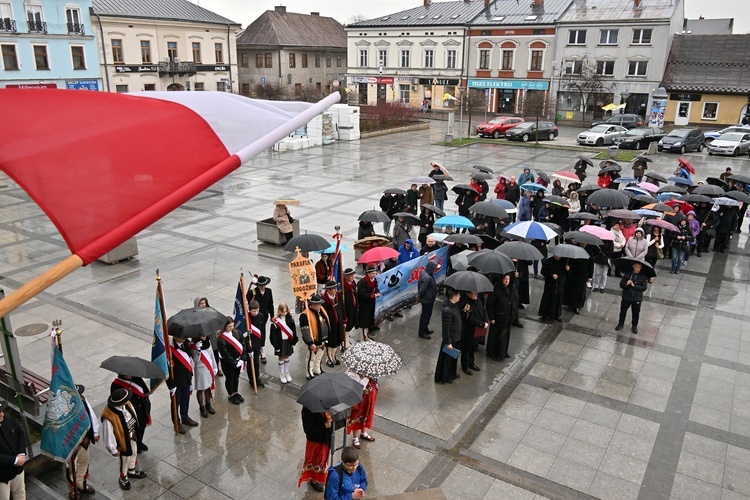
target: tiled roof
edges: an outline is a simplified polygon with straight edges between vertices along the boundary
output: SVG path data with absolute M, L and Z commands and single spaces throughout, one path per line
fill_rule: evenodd
M 194 21 L 215 24 L 229 24 L 239 26 L 240 24 L 217 14 L 186 0 L 93 0 L 92 4 L 94 10 L 97 14 L 115 17 L 131 17 L 135 18 L 169 20 L 188 21 Z
M 674 36 L 663 79 L 662 86 L 671 91 L 693 91 L 727 93 L 750 93 L 750 35 L 680 35 Z
M 482 26 L 552 24 L 562 15 L 573 0 L 545 0 L 541 6 L 537 7 L 529 0 L 518 1 L 514 0 L 494 0 L 488 9 L 483 9 L 470 24 Z
M 347 37 L 343 26 L 333 18 L 315 15 L 300 14 L 268 10 L 259 16 L 253 23 L 249 25 L 238 39 L 236 44 L 247 46 L 291 46 L 347 48 Z
M 575 0 L 564 15 L 560 19 L 560 23 L 570 23 L 583 22 L 588 23 L 605 22 L 657 20 L 669 20 L 682 2 L 681 0 L 641 0 L 640 5 L 635 7 L 635 0 Z
M 392 27 L 405 26 L 403 27 L 466 25 L 484 9 L 484 0 L 462 0 L 458 1 L 434 2 L 427 6 L 421 5 L 417 7 L 391 14 L 384 15 L 376 18 L 351 24 L 346 28 Z M 528 3 L 531 0 L 523 0 Z

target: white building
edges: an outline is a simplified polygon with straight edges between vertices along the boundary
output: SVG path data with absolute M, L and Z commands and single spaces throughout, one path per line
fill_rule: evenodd
M 94 0 L 92 18 L 99 45 L 99 56 L 103 73 L 105 90 L 121 92 L 160 90 L 212 90 L 237 92 L 237 65 L 236 34 L 241 25 L 185 0 Z

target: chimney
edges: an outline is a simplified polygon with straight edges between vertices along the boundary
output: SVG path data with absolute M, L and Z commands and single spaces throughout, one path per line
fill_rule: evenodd
M 634 0 L 634 8 L 640 7 L 639 6 L 641 2 L 641 0 Z
M 281 14 L 286 14 L 286 6 L 280 5 L 279 6 L 275 6 L 275 11 Z
M 542 7 L 544 3 L 544 0 L 534 0 L 533 3 L 533 7 Z
M 431 0 L 424 0 L 424 7 L 429 7 L 431 4 Z
M 485 8 L 488 8 L 490 4 L 490 0 L 484 0 L 484 4 Z
M 314 16 L 318 16 L 321 14 L 318 12 L 311 12 L 311 14 L 309 15 Z

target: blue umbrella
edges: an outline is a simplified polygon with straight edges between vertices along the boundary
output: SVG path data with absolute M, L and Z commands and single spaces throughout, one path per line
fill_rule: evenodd
M 638 181 L 633 177 L 620 177 L 616 179 L 615 178 L 614 182 L 619 183 L 635 183 Z
M 523 221 L 521 222 L 517 222 L 506 227 L 505 230 L 507 233 L 528 239 L 542 240 L 547 241 L 558 236 L 558 234 L 551 228 L 543 224 L 532 221 Z
M 638 210 L 634 210 L 634 212 L 642 216 L 649 216 L 660 217 L 662 214 L 659 212 L 653 210 L 643 209 L 636 209 Z
M 646 190 L 642 188 L 640 188 L 636 186 L 629 186 L 624 188 L 624 190 L 632 191 L 633 192 L 639 194 L 646 195 L 650 196 L 650 193 Z
M 434 225 L 439 227 L 446 226 L 451 226 L 455 228 L 476 228 L 472 221 L 465 217 L 458 215 L 447 215 L 449 216 L 442 217 L 435 222 Z
M 321 250 L 317 250 L 316 253 L 327 254 L 334 254 L 336 251 L 336 242 L 331 242 L 328 248 Z M 347 247 L 343 245 L 341 245 L 339 249 L 339 251 L 343 252 L 348 251 Z
M 659 202 L 662 202 L 674 199 L 679 199 L 683 196 L 678 193 L 661 193 L 656 196 L 656 197 Z
M 691 180 L 681 177 L 676 176 L 672 176 L 667 179 L 667 181 L 672 182 L 677 185 L 682 184 L 682 185 L 691 186 L 694 184 Z
M 505 209 L 507 213 L 511 214 L 512 213 L 517 213 L 517 209 L 515 205 L 511 202 L 503 199 L 494 198 L 489 201 L 500 206 Z
M 545 191 L 543 192 L 547 193 L 547 188 L 541 184 L 529 182 L 522 185 L 520 187 L 525 190 L 536 192 L 539 190 Z

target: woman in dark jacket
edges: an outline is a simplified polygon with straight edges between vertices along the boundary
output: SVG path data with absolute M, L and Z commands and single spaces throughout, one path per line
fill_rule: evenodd
M 558 179 L 553 182 L 553 185 L 551 194 L 557 196 L 563 196 L 564 192 L 564 189 L 561 183 L 561 180 Z
M 503 276 L 500 284 L 496 285 L 493 291 L 488 297 L 487 310 L 490 322 L 490 329 L 487 341 L 486 352 L 488 357 L 497 361 L 501 361 L 508 358 L 508 348 L 511 326 L 513 318 L 512 310 L 514 300 L 517 300 L 515 296 L 515 289 L 510 283 L 511 281 L 509 273 Z
M 462 316 L 458 304 L 461 294 L 457 291 L 449 288 L 446 292 L 447 301 L 444 302 L 442 314 L 442 339 L 441 348 L 438 357 L 434 379 L 436 383 L 452 383 L 454 379 L 459 378 L 457 371 L 457 358 L 445 353 L 444 348 L 450 351 L 454 351 L 461 341 L 462 333 Z
M 420 247 L 422 247 L 426 244 L 427 236 L 434 232 L 435 215 L 432 211 L 428 209 L 423 207 L 421 211 L 420 216 L 421 225 L 419 229 L 418 240 L 420 243 Z
M 671 253 L 672 257 L 671 274 L 679 274 L 680 269 L 685 258 L 685 254 L 688 250 L 689 244 L 694 238 L 687 219 L 682 218 L 678 226 L 679 232 L 673 233 L 671 243 Z

